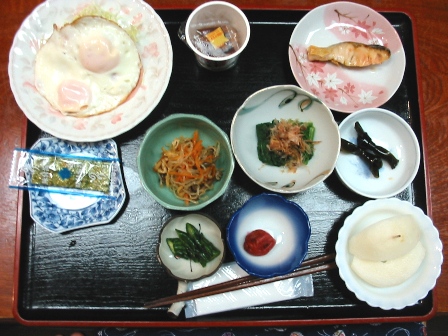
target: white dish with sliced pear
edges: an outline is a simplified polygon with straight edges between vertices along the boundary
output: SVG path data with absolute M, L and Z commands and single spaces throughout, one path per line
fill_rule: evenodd
M 360 300 L 367 302 L 370 306 L 385 309 L 399 309 L 416 304 L 420 300 L 427 296 L 428 292 L 432 290 L 441 272 L 441 266 L 443 259 L 441 242 L 438 231 L 434 226 L 431 219 L 424 214 L 422 210 L 409 202 L 394 198 L 388 199 L 370 200 L 363 205 L 355 209 L 351 215 L 347 217 L 339 233 L 336 245 L 336 262 L 338 266 L 340 275 L 349 290 L 353 292 Z M 424 256 L 416 271 L 406 280 L 402 279 L 399 284 L 386 287 L 373 286 L 362 279 L 355 273 L 352 267 L 354 256 L 349 249 L 349 242 L 351 238 L 373 224 L 386 219 L 401 215 L 411 215 L 419 229 L 421 234 L 419 241 L 424 249 Z M 417 250 L 416 255 L 422 255 Z

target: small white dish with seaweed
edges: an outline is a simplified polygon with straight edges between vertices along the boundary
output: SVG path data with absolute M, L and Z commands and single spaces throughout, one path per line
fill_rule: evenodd
M 65 232 L 90 226 L 108 223 L 118 214 L 126 199 L 126 193 L 120 165 L 118 158 L 118 149 L 116 143 L 112 140 L 90 143 L 78 143 L 50 137 L 39 139 L 31 148 L 32 152 L 54 153 L 60 155 L 69 155 L 75 157 L 91 157 L 97 159 L 111 160 L 109 192 L 109 197 L 100 197 L 87 193 L 82 196 L 82 190 L 78 193 L 60 193 L 47 190 L 29 190 L 30 202 L 30 216 L 36 223 L 53 232 Z
M 417 137 L 408 123 L 399 115 L 391 111 L 380 108 L 367 108 L 355 112 L 346 117 L 339 125 L 340 132 L 342 140 L 341 151 L 337 161 L 335 170 L 340 179 L 347 188 L 360 195 L 373 199 L 388 198 L 396 195 L 403 191 L 411 185 L 420 167 L 420 148 Z M 359 137 L 360 130 L 368 136 L 374 144 L 394 156 L 397 162 L 392 164 L 382 157 L 378 163 L 378 167 L 374 171 L 370 161 L 358 153 L 358 147 L 362 146 Z M 346 143 L 356 146 L 353 150 L 347 151 Z M 363 151 L 368 154 L 371 150 Z
M 232 121 L 230 135 L 233 153 L 242 170 L 255 182 L 267 190 L 283 193 L 295 193 L 306 190 L 325 180 L 334 170 L 340 147 L 339 129 L 329 108 L 320 100 L 312 94 L 305 91 L 295 85 L 279 85 L 265 88 L 256 92 L 249 97 L 237 111 Z M 260 148 L 266 148 L 266 144 L 260 144 L 260 138 L 257 132 L 261 125 L 267 125 L 275 121 L 289 121 L 295 124 L 313 125 L 313 152 L 296 170 L 281 164 L 277 166 L 266 162 L 259 154 Z

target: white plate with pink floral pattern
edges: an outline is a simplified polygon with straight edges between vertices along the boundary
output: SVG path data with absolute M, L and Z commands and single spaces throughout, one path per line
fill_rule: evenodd
M 18 104 L 30 121 L 40 128 L 56 137 L 67 140 L 90 142 L 108 139 L 123 133 L 129 130 L 138 124 L 150 114 L 160 101 L 168 85 L 172 70 L 173 53 L 170 38 L 163 22 L 158 15 L 148 4 L 141 0 L 100 0 L 96 1 L 86 0 L 48 0 L 34 9 L 32 13 L 25 19 L 15 36 L 10 52 L 9 63 L 9 74 L 11 88 Z M 71 22 L 76 18 L 85 15 L 97 15 L 116 22 L 134 38 L 143 66 L 143 72 L 138 85 L 128 100 L 113 110 L 99 115 L 83 118 L 65 116 L 51 106 L 44 97 L 37 92 L 34 83 L 34 64 L 36 55 L 39 49 L 52 34 L 54 23 L 59 27 Z
M 300 86 L 318 97 L 331 109 L 341 112 L 350 113 L 360 109 L 380 106 L 389 100 L 400 86 L 403 78 L 406 62 L 404 50 L 398 33 L 386 18 L 369 7 L 351 2 L 334 2 L 316 8 L 307 13 L 296 26 L 292 34 L 288 51 L 290 64 L 294 76 Z M 388 47 L 391 51 L 390 59 L 379 65 L 362 68 L 350 68 L 334 64 L 330 62 L 308 62 L 306 51 L 309 45 L 324 47 L 337 43 L 347 41 L 358 42 L 366 44 L 376 44 Z

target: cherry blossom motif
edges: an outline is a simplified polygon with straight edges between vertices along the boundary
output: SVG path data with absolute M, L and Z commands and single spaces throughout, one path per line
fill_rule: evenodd
M 345 96 L 341 96 L 340 99 L 340 103 L 344 105 L 347 105 L 348 103 L 347 98 Z
M 352 94 L 353 94 L 355 90 L 355 86 L 352 83 L 348 82 L 344 87 L 343 89 L 345 93 Z
M 324 73 L 325 62 L 309 62 L 310 70 L 312 72 L 318 73 L 319 72 Z
M 324 79 L 325 83 L 325 87 L 330 88 L 336 90 L 338 85 L 342 84 L 343 82 L 341 79 L 337 78 L 337 74 L 336 72 L 332 74 L 328 73 L 327 74 L 326 78 Z
M 368 35 L 367 33 L 371 27 L 372 26 L 368 25 L 366 21 L 359 21 L 358 19 L 357 26 L 359 27 L 355 27 L 352 29 L 352 33 L 354 33 L 356 39 L 360 35 L 366 39 L 368 39 Z
M 78 119 L 80 120 L 76 120 L 73 124 L 73 128 L 79 130 L 85 130 L 86 128 L 86 121 L 85 123 L 84 119 Z
M 115 115 L 114 115 L 111 120 L 112 125 L 113 124 L 116 124 L 120 122 L 122 120 L 121 116 L 122 118 L 122 114 L 120 113 Z
M 138 14 L 134 16 L 132 21 L 132 25 L 136 26 L 140 24 L 142 20 L 143 16 L 143 14 L 142 13 L 138 13 Z
M 154 57 L 158 57 L 160 53 L 159 52 L 157 43 L 153 42 L 148 45 L 144 47 L 144 52 L 142 53 L 142 57 L 150 57 L 150 56 Z
M 367 92 L 362 89 L 360 94 L 357 96 L 360 98 L 359 101 L 360 102 L 364 104 L 371 104 L 377 97 L 378 96 L 373 96 L 373 94 L 372 90 L 371 90 Z
M 307 53 L 305 50 L 305 52 L 301 52 L 297 53 L 299 54 L 298 59 L 299 57 L 299 62 L 302 64 L 306 63 L 308 61 L 307 57 Z
M 337 99 L 338 93 L 338 91 L 334 89 L 330 88 L 326 89 L 325 89 L 324 93 L 325 97 L 325 99 L 331 99 L 329 100 L 334 101 L 336 97 Z
M 322 78 L 320 77 L 318 73 L 315 73 L 313 72 L 309 74 L 306 79 L 307 79 L 307 81 L 310 86 L 314 86 L 319 87 L 319 84 Z
M 300 86 L 326 102 L 330 108 L 344 112 L 355 112 L 360 106 L 367 107 L 375 107 L 384 103 L 396 89 L 396 85 L 400 85 L 399 76 L 391 77 L 391 73 L 404 71 L 401 51 L 402 47 L 401 42 L 394 28 L 379 14 L 355 3 L 337 3 L 325 5 L 323 15 L 322 28 L 313 21 L 318 18 L 310 16 L 304 24 L 298 23 L 301 29 L 296 31 L 291 38 L 289 55 L 291 67 L 295 77 Z M 398 57 L 391 58 L 389 62 L 383 66 L 375 66 L 365 69 L 355 69 L 337 66 L 330 62 L 314 62 L 308 61 L 306 51 L 310 44 L 321 45 L 330 45 L 338 41 L 351 41 L 369 44 L 383 45 L 389 48 L 393 54 L 398 52 Z M 312 34 L 306 35 L 307 23 L 312 30 Z
M 315 88 L 311 88 L 311 93 L 315 94 L 314 95 L 318 97 L 319 95 L 319 91 Z
M 376 37 L 373 37 L 367 41 L 367 44 L 370 44 L 381 45 L 382 43 L 380 39 Z
M 130 8 L 127 6 L 121 6 L 121 12 L 122 12 L 127 15 L 131 14 L 130 13 Z
M 382 28 L 380 27 L 377 27 L 373 28 L 371 32 L 376 35 L 383 35 L 385 34 Z
M 343 35 L 349 35 L 351 31 L 351 25 L 347 24 L 342 24 L 337 22 L 333 20 L 332 22 L 332 26 L 333 25 L 339 26 L 338 27 L 339 32 Z

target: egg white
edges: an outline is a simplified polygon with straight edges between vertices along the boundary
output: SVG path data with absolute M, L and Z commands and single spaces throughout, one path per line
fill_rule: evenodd
M 36 56 L 35 69 L 35 84 L 39 93 L 44 96 L 53 107 L 65 115 L 84 117 L 100 114 L 112 110 L 126 100 L 138 83 L 141 71 L 141 62 L 136 45 L 129 35 L 115 23 L 100 17 L 86 16 L 66 25 L 59 29 L 55 27 L 54 32 L 38 52 Z

